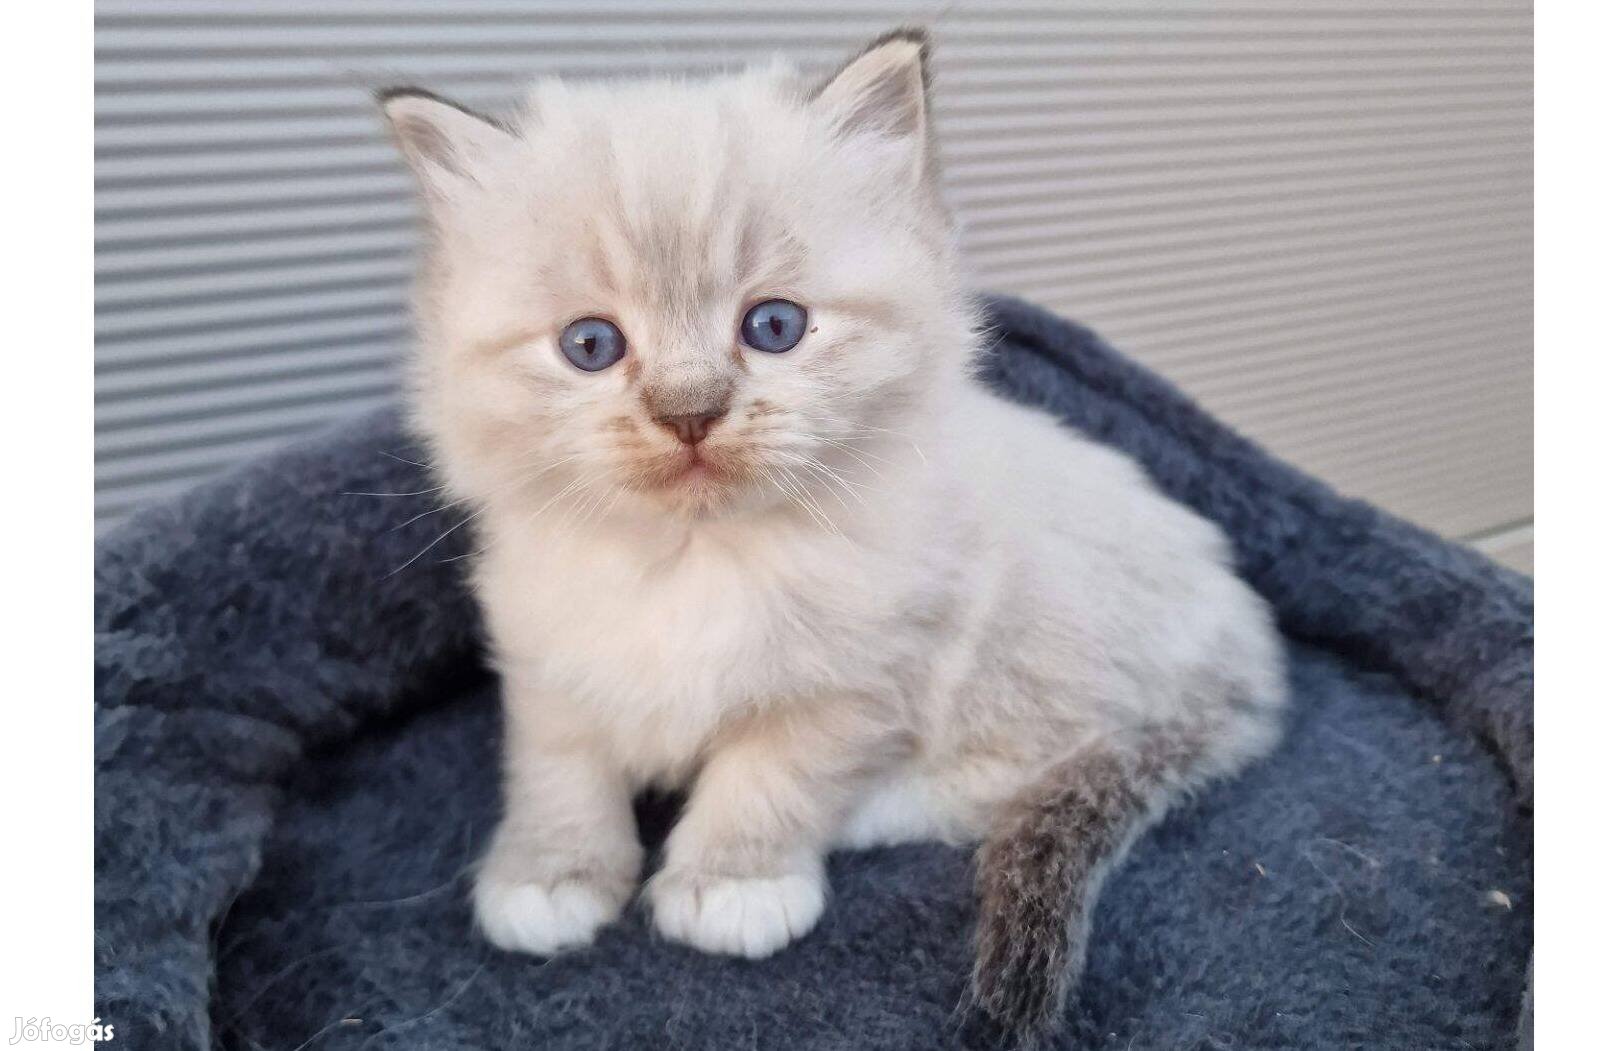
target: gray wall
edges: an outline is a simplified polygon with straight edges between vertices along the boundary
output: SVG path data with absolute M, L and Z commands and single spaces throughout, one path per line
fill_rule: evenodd
M 382 137 L 365 92 L 373 84 L 415 80 L 488 108 L 511 98 L 528 75 L 695 70 L 783 53 L 826 66 L 862 40 L 903 20 L 934 22 L 939 40 L 938 107 L 948 187 L 980 285 L 1019 293 L 1092 324 L 1274 450 L 1337 484 L 1452 536 L 1481 539 L 1519 561 L 1528 558 L 1531 493 L 1531 8 L 1526 2 L 1419 4 L 1374 2 L 956 3 L 467 0 L 103 1 L 97 5 L 96 514 L 102 522 L 389 395 L 408 339 L 404 303 L 412 240 L 408 181 Z

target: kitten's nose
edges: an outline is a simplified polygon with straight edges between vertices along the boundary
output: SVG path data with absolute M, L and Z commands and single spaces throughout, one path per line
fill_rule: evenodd
M 712 428 L 725 414 L 725 408 L 721 410 L 657 416 L 655 421 L 674 433 L 682 443 L 693 446 L 704 440 Z

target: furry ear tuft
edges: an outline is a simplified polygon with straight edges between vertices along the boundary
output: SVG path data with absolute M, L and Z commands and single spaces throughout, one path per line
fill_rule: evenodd
M 813 96 L 813 103 L 826 108 L 843 134 L 872 134 L 895 139 L 913 138 L 926 147 L 928 136 L 929 33 L 921 28 L 899 28 L 876 39 L 826 81 Z
M 446 177 L 475 181 L 475 173 L 481 162 L 513 142 L 513 133 L 498 122 L 419 88 L 402 87 L 379 91 L 376 96 L 402 154 L 427 190 L 442 191 Z

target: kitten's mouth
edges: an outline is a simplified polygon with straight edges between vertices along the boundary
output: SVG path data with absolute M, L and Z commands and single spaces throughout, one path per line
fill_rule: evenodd
M 683 447 L 676 453 L 640 463 L 637 470 L 638 476 L 647 489 L 654 490 L 679 501 L 691 497 L 702 499 L 716 497 L 740 476 L 742 467 L 733 455 L 723 450 L 712 450 L 699 446 Z
M 673 486 L 703 490 L 716 487 L 732 480 L 734 472 L 731 464 L 702 451 L 697 445 L 689 448 L 676 465 L 668 484 Z
M 698 480 L 708 476 L 711 472 L 709 463 L 701 454 L 698 446 L 690 446 L 679 470 L 678 479 L 683 480 Z

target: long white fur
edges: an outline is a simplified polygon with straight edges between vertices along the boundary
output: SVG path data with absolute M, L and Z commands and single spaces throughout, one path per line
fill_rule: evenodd
M 899 35 L 864 53 L 822 92 L 781 66 L 702 82 L 541 83 L 506 129 L 419 94 L 394 95 L 386 110 L 422 187 L 431 239 L 417 298 L 421 340 L 412 389 L 417 421 L 452 492 L 478 513 L 474 577 L 506 688 L 506 815 L 477 878 L 476 915 L 498 945 L 542 954 L 585 942 L 634 895 L 644 862 L 629 809 L 633 792 L 650 783 L 693 788 L 647 896 L 663 934 L 710 951 L 762 957 L 809 930 L 825 907 L 822 858 L 827 849 L 926 838 L 979 839 L 1007 799 L 1081 744 L 1141 726 L 1208 717 L 1225 770 L 1270 747 L 1272 721 L 1217 714 L 1281 703 L 1280 659 L 1266 607 L 1229 570 L 1227 545 L 1214 527 L 1160 495 L 1129 460 L 985 392 L 968 377 L 980 340 L 948 219 L 936 203 L 919 40 Z M 650 418 L 646 396 L 731 386 L 733 406 L 705 444 L 730 468 L 721 479 L 666 480 L 684 449 Z M 734 334 L 745 307 L 781 295 L 807 307 L 813 329 L 794 351 L 770 356 L 742 348 Z M 628 335 L 629 360 L 594 375 L 573 368 L 555 347 L 560 328 L 587 315 L 609 316 Z

